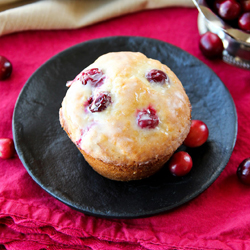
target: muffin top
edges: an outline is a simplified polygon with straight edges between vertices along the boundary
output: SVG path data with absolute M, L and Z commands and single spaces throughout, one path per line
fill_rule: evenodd
M 107 163 L 118 164 L 138 164 L 162 157 L 167 154 L 172 154 L 182 142 L 185 138 L 190 128 L 191 112 L 191 106 L 189 100 L 181 83 L 174 73 L 167 66 L 156 60 L 148 58 L 140 52 L 113 52 L 101 56 L 94 62 L 77 75 L 75 79 L 67 84 L 69 88 L 62 103 L 61 114 L 63 121 L 64 127 L 73 142 L 83 151 L 93 157 Z

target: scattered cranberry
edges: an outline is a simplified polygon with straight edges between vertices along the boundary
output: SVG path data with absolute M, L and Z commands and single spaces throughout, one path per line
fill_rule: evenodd
M 199 120 L 192 120 L 192 121 L 189 133 L 184 141 L 184 145 L 188 146 L 189 147 L 198 147 L 205 143 L 207 140 L 209 133 L 209 131 L 207 125 L 203 122 Z
M 88 101 L 90 103 L 89 105 L 89 109 L 92 113 L 96 112 L 100 112 L 104 110 L 108 107 L 111 102 L 111 95 L 110 97 L 109 92 L 99 92 L 96 96 L 92 97 L 89 98 Z
M 243 160 L 240 164 L 237 170 L 237 175 L 240 181 L 245 184 L 250 185 L 250 158 L 246 158 L 248 159 Z
M 238 24 L 240 28 L 241 29 L 247 32 L 250 32 L 250 12 L 245 12 L 247 13 L 243 13 L 240 17 L 238 21 Z
M 249 12 L 250 10 L 250 0 L 240 0 L 240 3 L 243 10 L 243 12 Z
M 223 44 L 219 36 L 211 32 L 207 32 L 201 36 L 199 44 L 199 47 L 201 51 L 206 57 L 211 59 L 215 58 L 220 57 L 222 56 L 223 48 L 224 50 Z
M 144 128 L 152 129 L 156 127 L 159 123 L 159 119 L 157 115 L 156 114 L 156 110 L 149 106 L 147 109 L 144 109 L 137 112 L 137 123 L 139 127 Z
M 103 73 L 100 69 L 96 68 L 92 68 L 82 72 L 80 79 L 81 80 L 83 85 L 90 84 L 94 87 L 98 87 L 104 83 L 104 81 L 105 77 Z
M 171 173 L 175 176 L 179 176 L 177 177 L 183 176 L 189 173 L 192 168 L 193 164 L 191 156 L 186 152 L 182 151 L 178 151 L 180 152 L 174 153 L 174 154 L 170 160 L 169 163 L 169 169 Z
M 233 20 L 237 18 L 240 14 L 241 10 L 241 6 L 237 1 L 233 0 L 215 0 L 214 6 L 216 11 L 217 11 L 218 15 L 224 19 L 225 20 Z
M 147 80 L 152 83 L 158 83 L 163 84 L 167 82 L 169 82 L 169 80 L 167 76 L 163 71 L 155 69 L 153 69 L 147 73 L 146 76 Z
M 14 144 L 13 140 L 10 138 L 0 138 L 0 158 L 5 159 L 7 159 L 13 157 L 14 153 L 15 153 Z
M 4 56 L 0 56 L 0 80 L 4 80 L 8 78 L 8 76 L 9 78 L 12 72 L 12 65 L 10 61 L 6 58 Z

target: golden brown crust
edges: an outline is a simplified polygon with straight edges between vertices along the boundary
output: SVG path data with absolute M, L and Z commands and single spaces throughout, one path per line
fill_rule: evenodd
M 146 178 L 154 174 L 159 171 L 162 167 L 168 160 L 171 156 L 172 155 L 168 155 L 161 158 L 156 159 L 143 163 L 136 163 L 129 165 L 114 165 L 109 163 L 105 163 L 100 160 L 94 158 L 87 154 L 83 151 L 79 149 L 83 155 L 86 161 L 91 165 L 93 169 L 101 175 L 107 178 L 118 181 L 125 181 L 138 180 Z

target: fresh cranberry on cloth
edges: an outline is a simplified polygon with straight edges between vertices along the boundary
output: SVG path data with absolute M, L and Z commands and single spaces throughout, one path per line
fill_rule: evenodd
M 8 58 L 13 63 L 13 71 L 11 76 L 8 80 L 0 82 L 0 137 L 12 137 L 11 125 L 14 106 L 20 91 L 31 74 L 47 60 L 64 49 L 84 41 L 97 38 L 116 35 L 142 36 L 159 39 L 177 46 L 196 56 L 214 70 L 228 88 L 236 105 L 238 117 L 238 135 L 236 145 L 232 155 L 225 169 L 216 181 L 205 191 L 195 199 L 171 211 L 146 218 L 134 219 L 106 219 L 85 215 L 70 208 L 55 199 L 39 187 L 31 178 L 17 156 L 9 160 L 0 160 L 0 249 L 16 250 L 51 249 L 129 249 L 135 250 L 150 249 L 158 250 L 167 249 L 195 250 L 208 249 L 245 249 L 250 249 L 250 187 L 239 182 L 236 175 L 238 164 L 245 158 L 250 156 L 250 129 L 249 125 L 250 109 L 250 71 L 238 68 L 227 64 L 220 60 L 210 61 L 203 57 L 198 48 L 199 35 L 197 28 L 197 10 L 193 8 L 167 8 L 144 11 L 124 16 L 76 30 L 42 31 L 29 31 L 7 35 L 0 37 L 0 54 Z

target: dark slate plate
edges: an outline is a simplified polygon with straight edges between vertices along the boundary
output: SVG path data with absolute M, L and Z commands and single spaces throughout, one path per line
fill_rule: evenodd
M 59 200 L 71 207 L 84 213 L 102 217 L 121 218 L 131 218 L 148 216 L 173 209 L 193 199 L 211 185 L 220 174 L 226 165 L 231 155 L 235 143 L 237 131 L 237 117 L 234 103 L 228 90 L 214 72 L 200 61 L 177 47 L 161 41 L 139 37 L 109 37 L 101 39 L 93 40 L 72 47 L 58 54 L 41 66 L 30 78 L 25 85 L 17 101 L 13 118 L 13 134 L 17 152 L 23 164 L 33 179 L 45 190 Z M 83 69 L 103 54 L 112 51 L 140 51 L 149 57 L 157 59 L 171 68 L 181 80 L 191 101 L 193 109 L 192 114 L 193 119 L 202 119 L 207 125 L 210 132 L 208 141 L 202 146 L 192 150 L 182 147 L 191 154 L 194 164 L 193 168 L 187 176 L 180 178 L 171 176 L 166 167 L 150 178 L 143 180 L 124 183 L 108 180 L 93 171 L 61 128 L 58 119 L 58 111 L 67 89 L 65 85 L 66 81 L 71 80 Z

